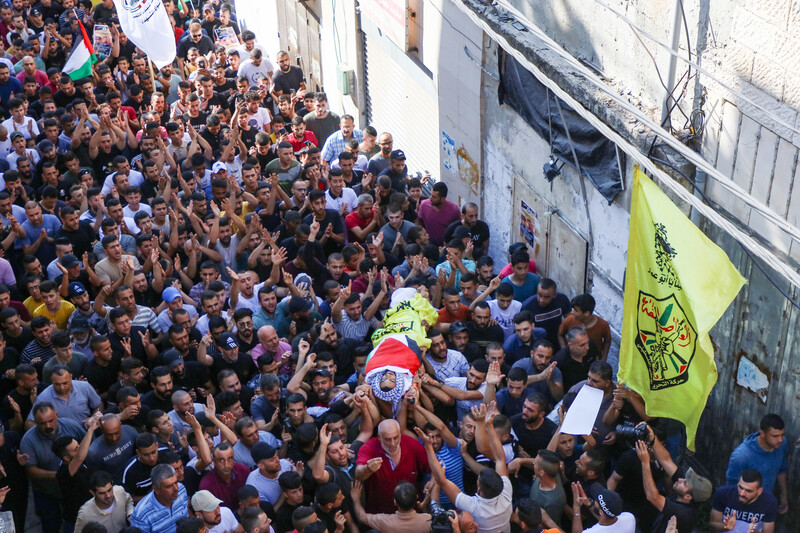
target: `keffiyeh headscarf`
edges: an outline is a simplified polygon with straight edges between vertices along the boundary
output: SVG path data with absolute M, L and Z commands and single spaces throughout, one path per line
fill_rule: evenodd
M 401 401 L 404 394 L 410 387 L 413 381 L 412 377 L 406 374 L 392 370 L 385 370 L 385 371 L 372 372 L 365 377 L 372 390 L 374 395 L 382 400 L 392 403 L 393 416 L 396 416 L 399 411 Z M 396 383 L 394 388 L 386 391 L 382 390 L 380 386 L 383 378 L 387 371 L 395 373 Z

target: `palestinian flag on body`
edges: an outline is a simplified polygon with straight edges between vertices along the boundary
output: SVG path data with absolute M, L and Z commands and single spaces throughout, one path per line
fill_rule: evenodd
M 413 376 L 421 365 L 422 351 L 413 339 L 405 335 L 389 335 L 382 340 L 377 347 L 372 350 L 368 357 L 365 372 L 368 375 L 377 370 L 389 370 L 406 374 Z
M 62 71 L 72 79 L 76 80 L 92 76 L 92 65 L 96 64 L 98 61 L 93 49 L 92 43 L 82 23 L 78 21 L 81 30 L 82 38 L 75 46 Z

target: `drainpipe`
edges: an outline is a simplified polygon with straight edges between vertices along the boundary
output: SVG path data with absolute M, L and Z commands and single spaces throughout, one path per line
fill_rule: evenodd
M 705 201 L 702 193 L 704 193 L 707 180 L 707 175 L 705 171 L 698 168 L 695 175 L 694 196 L 703 201 Z M 701 218 L 701 214 L 694 206 L 691 211 L 690 219 L 694 225 L 699 226 Z
M 678 60 L 677 56 L 671 54 L 666 84 L 667 88 L 662 107 L 662 118 L 661 122 L 662 126 L 665 124 L 671 104 L 670 103 L 671 99 L 670 95 L 674 89 Z M 681 25 L 682 23 L 682 13 L 681 8 L 682 4 L 682 0 L 675 0 L 674 11 L 674 17 L 672 31 L 672 37 L 671 48 L 677 54 L 682 31 Z

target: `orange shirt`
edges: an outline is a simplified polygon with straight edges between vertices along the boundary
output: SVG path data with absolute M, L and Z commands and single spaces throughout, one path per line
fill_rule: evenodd
M 586 328 L 589 337 L 595 344 L 598 350 L 602 351 L 603 345 L 611 339 L 610 327 L 607 321 L 594 314 L 596 321 L 594 325 Z M 574 316 L 570 314 L 562 321 L 558 331 L 559 336 L 564 337 L 569 329 L 576 326 L 582 326 L 583 324 L 577 320 Z
M 452 323 L 458 321 L 467 321 L 471 320 L 471 314 L 468 307 L 462 304 L 459 308 L 457 313 L 453 315 L 448 312 L 446 308 L 443 308 L 438 311 L 439 317 L 438 321 L 442 323 Z

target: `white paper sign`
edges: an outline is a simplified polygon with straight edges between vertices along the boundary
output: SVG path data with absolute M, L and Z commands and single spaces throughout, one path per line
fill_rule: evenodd
M 565 416 L 565 419 L 561 429 L 561 433 L 576 435 L 587 435 L 592 432 L 603 398 L 603 391 L 586 385 L 580 390 Z

